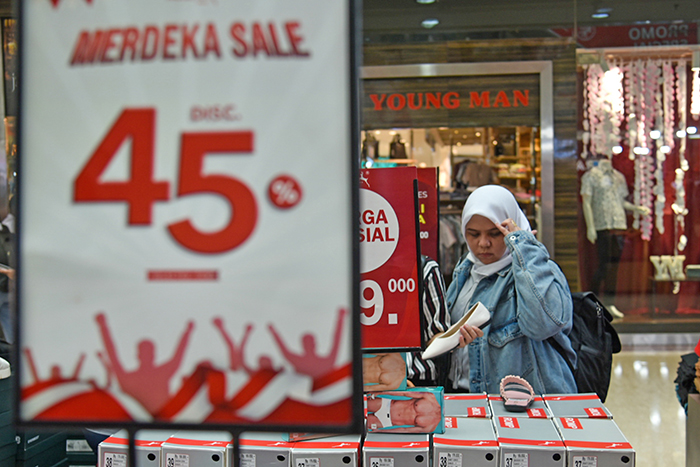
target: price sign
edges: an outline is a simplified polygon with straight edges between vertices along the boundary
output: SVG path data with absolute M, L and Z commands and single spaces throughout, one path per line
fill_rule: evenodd
M 432 259 L 439 261 L 439 203 L 438 180 L 438 169 L 433 167 L 417 168 L 418 184 L 419 229 L 421 254 L 429 256 Z
M 360 269 L 361 273 L 360 300 L 362 331 L 362 347 L 366 349 L 400 349 L 417 348 L 421 346 L 418 272 L 416 210 L 414 187 L 417 170 L 413 167 L 368 169 L 360 171 Z
M 263 424 L 290 431 L 338 430 L 361 424 L 360 399 L 353 396 L 353 360 L 361 351 L 352 335 L 359 330 L 357 259 L 357 191 L 354 117 L 354 16 L 352 2 L 215 0 L 50 0 L 22 2 L 23 86 L 21 126 L 19 293 L 22 353 L 18 415 L 22 423 L 112 424 L 117 426 L 178 424 L 182 426 Z

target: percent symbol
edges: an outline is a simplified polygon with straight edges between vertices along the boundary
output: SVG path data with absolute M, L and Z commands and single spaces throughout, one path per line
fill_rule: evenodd
M 279 175 L 270 182 L 268 189 L 268 196 L 273 205 L 281 209 L 287 209 L 296 205 L 301 201 L 302 195 L 302 190 L 300 185 L 294 178 L 287 175 Z

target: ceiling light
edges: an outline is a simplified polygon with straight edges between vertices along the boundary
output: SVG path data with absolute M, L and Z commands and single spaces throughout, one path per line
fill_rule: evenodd
M 670 146 L 666 145 L 664 145 L 660 147 L 660 152 L 664 154 L 668 154 L 672 151 L 671 150 Z
M 635 147 L 633 150 L 634 154 L 641 155 L 648 155 L 650 152 L 649 148 L 643 147 Z
M 417 3 L 422 4 L 430 4 L 435 3 L 436 0 L 416 0 Z
M 686 130 L 687 134 L 691 134 L 692 135 L 697 133 L 697 127 L 694 126 L 690 126 L 686 128 Z
M 651 130 L 649 133 L 650 138 L 655 140 L 660 138 L 661 136 L 661 131 L 657 130 Z
M 597 19 L 602 19 L 607 18 L 609 17 L 609 13 L 603 12 L 597 12 L 593 14 L 592 13 L 591 17 Z
M 676 131 L 676 136 L 679 138 L 685 138 L 686 136 L 686 131 L 681 129 L 681 130 Z
M 480 137 L 481 136 L 481 132 L 478 132 L 478 130 L 475 134 L 476 137 Z
M 435 18 L 430 18 L 422 21 L 421 24 L 424 28 L 429 29 L 433 28 L 434 27 L 438 24 L 439 24 L 439 20 Z
M 619 145 L 617 145 L 612 147 L 612 152 L 615 154 L 621 154 L 623 151 L 623 147 Z

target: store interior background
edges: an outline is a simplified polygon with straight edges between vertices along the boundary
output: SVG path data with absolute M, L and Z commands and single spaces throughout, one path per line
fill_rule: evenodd
M 493 61 L 550 60 L 554 63 L 554 257 L 565 271 L 574 290 L 580 290 L 588 284 L 580 256 L 591 253 L 585 247 L 585 228 L 580 207 L 578 164 L 581 150 L 581 99 L 583 82 L 582 49 L 574 40 L 553 32 L 560 29 L 584 31 L 607 26 L 692 25 L 695 29 L 694 43 L 674 45 L 671 38 L 654 38 L 658 45 L 636 51 L 644 56 L 661 57 L 675 54 L 690 62 L 693 50 L 700 50 L 697 41 L 697 26 L 700 19 L 700 3 L 696 0 L 539 0 L 528 2 L 509 0 L 474 1 L 470 0 L 363 0 L 362 5 L 362 28 L 363 66 L 384 66 L 427 63 L 475 63 Z M 614 321 L 623 341 L 623 351 L 615 356 L 613 380 L 607 404 L 620 427 L 638 452 L 637 467 L 685 465 L 686 417 L 676 398 L 674 379 L 680 355 L 691 351 L 700 336 L 700 311 L 678 314 L 673 282 L 658 284 L 648 281 L 642 290 L 634 289 L 628 294 L 637 311 Z M 387 164 L 412 164 L 439 167 L 441 186 L 448 188 L 440 208 L 447 215 L 460 212 L 460 197 L 446 196 L 456 188 L 451 181 L 455 168 L 462 160 L 477 158 L 493 168 L 497 181 L 519 193 L 531 219 L 538 225 L 539 147 L 540 129 L 532 126 L 462 126 L 370 127 L 364 125 L 361 141 L 371 134 L 379 141 L 379 156 L 389 156 L 391 142 L 398 138 L 407 145 L 406 161 Z M 700 142 L 688 140 L 687 155 L 693 174 L 700 173 Z M 0 15 L 4 18 L 16 17 L 12 0 L 0 0 Z M 648 278 L 654 273 L 646 256 L 632 258 Z M 699 283 L 682 282 L 679 287 L 700 296 Z M 656 312 L 652 301 L 666 303 L 664 312 Z M 686 207 L 692 212 L 700 212 L 690 196 Z M 612 47 L 596 50 L 604 55 L 616 50 Z M 699 258 L 687 258 L 686 264 L 700 264 Z M 696 213 L 694 227 L 700 230 L 700 221 Z M 699 235 L 689 236 L 689 242 L 697 241 Z

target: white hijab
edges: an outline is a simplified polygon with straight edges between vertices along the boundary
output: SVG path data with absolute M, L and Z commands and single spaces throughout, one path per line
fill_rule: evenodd
M 461 224 L 462 233 L 466 241 L 466 226 L 473 215 L 480 215 L 499 225 L 508 218 L 513 219 L 520 229 L 531 232 L 531 227 L 527 218 L 520 208 L 513 194 L 506 188 L 496 185 L 486 185 L 478 188 L 468 196 L 463 209 Z M 474 265 L 471 273 L 477 281 L 498 271 L 512 262 L 511 251 L 507 247 L 502 257 L 493 263 L 484 265 L 470 250 L 467 257 Z

